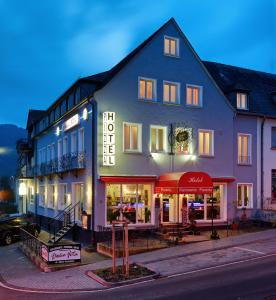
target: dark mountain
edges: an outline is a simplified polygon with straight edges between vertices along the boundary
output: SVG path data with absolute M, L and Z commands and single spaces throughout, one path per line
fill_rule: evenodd
M 27 136 L 27 131 L 24 129 L 11 124 L 0 124 L 0 177 L 3 176 L 10 176 L 15 175 L 16 172 L 17 162 L 16 141 L 21 138 L 26 138 Z

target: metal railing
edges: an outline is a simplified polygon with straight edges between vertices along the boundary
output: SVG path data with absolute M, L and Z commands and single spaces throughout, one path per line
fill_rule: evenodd
M 74 153 L 70 153 L 66 154 L 59 158 L 54 159 L 46 163 L 42 163 L 37 166 L 37 175 L 40 176 L 48 175 L 62 172 L 66 172 L 74 170 L 82 169 L 86 167 L 86 157 L 85 152 L 72 152 Z
M 27 231 L 21 228 L 20 229 L 20 236 L 21 242 L 20 240 L 21 245 L 25 246 L 26 247 L 33 252 L 38 256 L 41 256 L 41 246 L 46 244 L 42 241 Z
M 52 238 L 56 239 L 57 233 L 63 228 L 69 225 L 70 225 L 70 228 L 74 226 L 76 223 L 76 213 L 79 208 L 80 201 L 74 204 L 75 205 L 70 204 L 62 211 L 56 215 L 53 219 L 48 222 L 49 240 Z

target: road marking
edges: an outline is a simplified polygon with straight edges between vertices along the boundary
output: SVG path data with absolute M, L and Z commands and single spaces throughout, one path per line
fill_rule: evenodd
M 260 254 L 265 255 L 266 253 L 251 249 L 240 247 L 233 247 L 240 250 L 249 251 L 247 252 L 252 252 Z
M 120 286 L 102 289 L 87 290 L 65 291 L 54 291 L 36 290 L 13 287 L 12 287 L 1 282 L 0 283 L 0 287 L 15 291 L 28 293 L 49 294 L 71 294 L 90 293 L 109 292 L 107 291 L 119 289 L 126 287 L 133 286 L 141 284 L 151 282 L 156 280 L 154 279 L 150 279 L 148 280 L 147 280 L 136 283 Z M 164 278 L 169 278 L 178 277 L 191 274 L 198 273 L 203 271 L 212 270 L 229 266 L 247 262 L 258 260 L 265 258 L 276 256 L 276 253 L 272 253 L 274 254 L 269 254 L 243 260 L 227 263 L 211 267 L 204 268 L 186 272 L 170 275 L 169 275 Z

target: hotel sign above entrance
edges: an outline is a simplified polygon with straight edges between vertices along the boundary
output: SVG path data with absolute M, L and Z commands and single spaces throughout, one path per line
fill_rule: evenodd
M 104 112 L 103 115 L 103 165 L 106 166 L 114 166 L 115 164 L 115 112 Z

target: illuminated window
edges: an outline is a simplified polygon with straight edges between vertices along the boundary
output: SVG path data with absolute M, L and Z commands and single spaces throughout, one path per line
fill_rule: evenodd
M 202 106 L 202 87 L 198 86 L 191 85 L 187 85 L 186 90 L 186 104 L 190 106 L 195 106 L 199 107 Z
M 165 36 L 164 39 L 164 53 L 165 55 L 178 57 L 179 55 L 179 40 L 176 38 Z
M 139 98 L 141 99 L 152 100 L 156 100 L 156 81 L 152 79 L 143 78 L 139 78 Z
M 166 127 L 156 126 L 152 125 L 151 127 L 150 125 L 151 137 L 151 152 L 164 152 L 166 148 Z
M 46 195 L 46 191 L 45 186 L 39 186 L 39 206 L 40 206 L 44 207 L 45 205 Z
M 213 130 L 201 130 L 201 128 L 198 132 L 198 149 L 199 155 L 206 156 L 213 156 L 214 154 L 214 134 Z
M 252 184 L 238 184 L 237 187 L 237 206 L 240 208 L 246 207 L 247 208 L 252 208 Z
M 240 109 L 247 110 L 248 108 L 247 94 L 245 93 L 237 93 L 237 108 Z
M 180 89 L 180 84 L 178 83 L 164 82 L 163 87 L 163 102 L 166 103 L 178 104 L 179 103 Z
M 238 163 L 241 164 L 251 164 L 251 135 L 249 134 L 238 134 Z
M 142 125 L 140 124 L 128 123 L 124 123 L 124 151 L 127 152 L 141 152 L 142 150 Z
M 58 202 L 58 209 L 63 209 L 69 205 L 68 200 L 67 184 L 59 184 Z
M 48 207 L 51 208 L 55 208 L 57 203 L 56 200 L 57 202 L 56 196 L 57 198 L 56 186 L 53 184 L 48 186 L 49 191 L 48 196 Z

